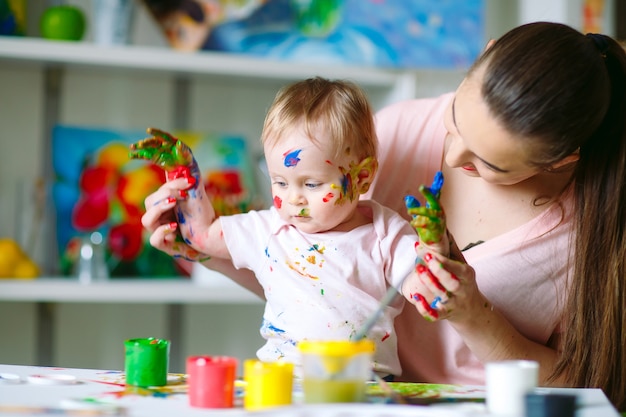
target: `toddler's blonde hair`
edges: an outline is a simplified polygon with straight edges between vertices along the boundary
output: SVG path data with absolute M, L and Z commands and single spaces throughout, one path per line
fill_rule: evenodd
M 293 128 L 302 127 L 305 133 L 317 147 L 321 145 L 315 136 L 315 132 L 323 131 L 329 134 L 332 142 L 324 145 L 331 146 L 331 152 L 335 158 L 346 156 L 354 156 L 359 160 L 369 157 L 377 157 L 377 139 L 374 124 L 373 113 L 365 92 L 353 82 L 342 80 L 328 80 L 319 76 L 294 83 L 279 90 L 266 116 L 261 141 L 265 145 L 273 146 Z

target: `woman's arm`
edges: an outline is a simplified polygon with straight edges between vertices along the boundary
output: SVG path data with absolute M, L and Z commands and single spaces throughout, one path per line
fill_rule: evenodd
M 538 361 L 540 368 L 540 383 L 546 385 L 558 358 L 558 351 L 551 347 L 532 341 L 520 333 L 493 305 L 481 292 L 476 283 L 474 269 L 464 262 L 449 259 L 433 252 L 425 252 L 422 257 L 426 269 L 419 271 L 406 283 L 406 291 L 422 295 L 411 300 L 420 314 L 430 321 L 447 320 L 460 336 L 468 347 L 481 363 L 511 359 L 525 359 Z M 435 306 L 431 305 L 431 300 L 439 296 L 443 301 Z M 564 384 L 563 380 L 549 381 L 550 385 Z

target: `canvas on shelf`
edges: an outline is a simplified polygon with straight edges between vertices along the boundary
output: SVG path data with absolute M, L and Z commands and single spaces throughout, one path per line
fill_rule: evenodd
M 62 273 L 66 275 L 74 275 L 81 238 L 95 231 L 100 232 L 104 237 L 107 266 L 111 277 L 167 277 L 188 275 L 187 271 L 170 256 L 150 246 L 147 233 L 141 225 L 141 217 L 145 211 L 144 199 L 166 181 L 164 171 L 149 161 L 129 159 L 129 145 L 147 136 L 144 130 L 130 130 L 57 125 L 52 133 L 52 154 L 55 177 L 52 194 L 56 213 L 56 235 Z M 218 214 L 232 214 L 247 211 L 259 205 L 256 191 L 254 173 L 245 139 L 239 136 L 212 132 L 171 132 L 190 146 L 201 169 L 205 186 Z
M 486 42 L 484 31 L 485 21 L 485 0 L 216 0 L 191 0 L 179 3 L 178 9 L 172 11 L 165 7 L 170 2 L 152 0 L 144 2 L 160 26 L 172 47 L 181 50 L 207 50 L 251 55 L 264 58 L 308 63 L 369 66 L 391 68 L 436 68 L 467 69 L 483 49 Z

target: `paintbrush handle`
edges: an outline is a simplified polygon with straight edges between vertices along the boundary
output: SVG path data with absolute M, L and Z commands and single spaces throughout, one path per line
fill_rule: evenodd
M 384 310 L 395 298 L 399 293 L 395 287 L 391 286 L 387 291 L 385 295 L 382 300 L 381 300 L 377 309 L 363 324 L 352 339 L 353 340 L 357 341 L 365 338 L 369 332 L 379 319 L 382 314 Z

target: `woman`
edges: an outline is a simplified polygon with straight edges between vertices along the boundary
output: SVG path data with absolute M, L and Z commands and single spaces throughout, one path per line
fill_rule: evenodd
M 380 172 L 369 196 L 402 212 L 401 195 L 410 194 L 439 168 L 446 179 L 441 196 L 449 231 L 462 251 L 467 264 L 444 259 L 428 262 L 433 267 L 419 275 L 431 292 L 421 291 L 427 301 L 447 295 L 432 284 L 431 273 L 452 295 L 432 316 L 427 303 L 417 304 L 419 313 L 437 322 L 420 321 L 408 308 L 396 322 L 405 380 L 472 383 L 482 380 L 484 362 L 515 358 L 539 360 L 542 384 L 601 387 L 619 409 L 626 409 L 626 333 L 624 329 L 624 305 L 626 301 L 626 136 L 626 53 L 614 40 L 602 35 L 584 35 L 562 24 L 536 23 L 515 28 L 493 44 L 471 68 L 455 95 L 399 103 L 381 111 L 376 119 L 380 144 Z M 406 185 L 406 177 L 416 180 Z
M 408 101 L 389 106 L 376 116 L 379 144 L 379 174 L 367 196 L 407 216 L 403 196 L 417 194 L 419 185 L 428 183 L 438 169 L 444 172 L 445 181 L 441 196 L 453 249 L 448 259 L 424 244 L 416 249 L 428 267 L 419 270 L 415 306 L 408 305 L 395 321 L 404 380 L 443 383 L 484 383 L 484 363 L 504 359 L 531 359 L 540 362 L 540 385 L 601 387 L 617 408 L 626 410 L 626 334 L 623 327 L 626 290 L 626 132 L 626 53 L 614 40 L 602 35 L 584 35 L 561 23 L 535 23 L 517 27 L 492 44 L 473 66 L 456 92 L 433 99 Z M 173 255 L 172 241 L 165 239 L 172 212 L 154 203 L 177 193 L 166 185 L 147 199 L 144 226 L 152 232 L 151 244 Z M 212 261 L 206 265 L 224 272 L 259 294 L 253 276 Z M 430 306 L 437 296 L 443 301 Z M 454 240 L 462 252 L 455 250 Z

